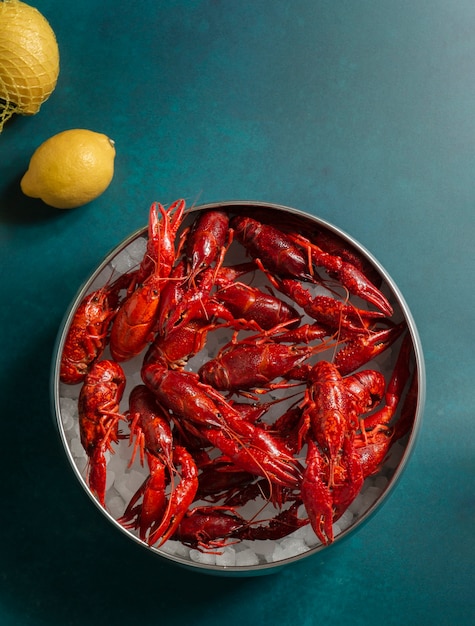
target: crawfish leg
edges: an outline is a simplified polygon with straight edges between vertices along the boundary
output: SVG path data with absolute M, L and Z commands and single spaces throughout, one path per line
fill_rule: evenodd
M 176 486 L 172 484 L 172 490 L 168 504 L 163 518 L 156 528 L 150 533 L 148 541 L 149 545 L 153 545 L 158 541 L 158 546 L 163 545 L 175 532 L 190 506 L 194 500 L 198 487 L 198 471 L 192 457 L 185 448 L 179 446 L 175 447 L 173 460 L 176 465 L 181 465 L 181 478 L 180 483 Z

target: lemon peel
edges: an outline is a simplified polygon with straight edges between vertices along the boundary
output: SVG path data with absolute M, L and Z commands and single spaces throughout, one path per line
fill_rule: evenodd
M 6 121 L 15 114 L 34 115 L 55 89 L 59 73 L 59 50 L 55 34 L 46 18 L 35 8 L 19 0 L 0 0 L 0 133 Z
M 69 209 L 78 207 L 88 203 L 100 196 L 108 187 L 114 176 L 115 144 L 107 135 L 86 129 L 69 129 L 61 132 L 49 138 L 36 149 L 31 158 L 28 168 L 20 182 L 23 193 L 29 197 L 38 198 L 50 206 L 60 209 Z

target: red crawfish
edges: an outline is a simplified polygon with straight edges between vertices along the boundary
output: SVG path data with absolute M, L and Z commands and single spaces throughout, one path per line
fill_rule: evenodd
M 322 360 L 317 362 L 312 369 L 302 405 L 303 409 L 303 419 L 299 434 L 302 442 L 308 432 L 317 443 L 329 462 L 329 486 L 333 487 L 335 480 L 334 476 L 335 468 L 341 459 L 345 438 L 355 433 L 359 425 L 358 416 L 368 411 L 380 401 L 383 396 L 385 388 L 385 380 L 383 375 L 374 370 L 368 370 L 365 377 L 361 376 L 356 383 L 350 376 L 350 382 L 342 377 L 335 365 L 327 361 Z M 350 390 L 352 381 L 355 388 Z
M 235 318 L 253 321 L 263 330 L 269 330 L 273 328 L 278 324 L 284 322 L 293 322 L 287 327 L 297 327 L 301 316 L 295 308 L 270 293 L 266 293 L 256 287 L 237 282 L 223 287 L 215 292 L 213 299 L 225 305 Z
M 332 366 L 322 365 L 323 371 L 316 373 L 321 381 L 310 416 L 312 423 L 305 426 L 313 430 L 313 436 L 305 436 L 308 445 L 307 465 L 302 483 L 302 497 L 315 532 L 323 543 L 331 543 L 333 539 L 332 523 L 338 519 L 360 492 L 365 478 L 376 473 L 386 457 L 393 442 L 405 434 L 413 422 L 414 410 L 414 397 L 411 386 L 401 411 L 402 423 L 391 423 L 394 418 L 404 390 L 410 377 L 409 363 L 411 351 L 407 334 L 403 341 L 393 373 L 386 389 L 383 376 L 372 370 L 365 370 L 344 378 L 340 377 Z M 384 395 L 385 405 L 373 413 L 359 419 L 359 427 L 354 419 L 376 407 Z M 324 410 L 325 415 L 314 413 L 315 409 Z M 320 417 L 321 423 L 315 421 Z
M 323 340 L 329 335 L 328 330 L 322 325 L 321 325 L 316 322 L 311 324 L 302 324 L 298 327 L 287 330 L 284 329 L 289 326 L 286 323 L 278 325 L 271 329 L 270 336 L 275 343 L 288 343 L 309 344 L 317 340 Z
M 188 360 L 204 348 L 208 332 L 223 325 L 214 321 L 213 313 L 219 313 L 220 307 L 205 309 L 199 306 L 186 313 L 182 319 L 180 313 L 174 327 L 175 317 L 172 317 L 186 294 L 180 281 L 184 278 L 185 263 L 182 259 L 176 266 L 172 272 L 169 281 L 162 292 L 158 318 L 158 327 L 160 331 L 156 334 L 153 342 L 147 351 L 144 358 L 144 365 L 157 361 L 164 360 L 171 369 L 183 368 Z
M 176 265 L 170 275 L 170 279 L 164 287 L 161 296 L 157 319 L 157 327 L 158 335 L 165 341 L 175 333 L 187 325 L 192 320 L 205 320 L 208 324 L 213 314 L 208 305 L 208 299 L 209 293 L 213 287 L 214 275 L 215 270 L 211 268 L 204 269 L 193 287 L 188 285 L 188 278 L 186 274 L 186 262 L 182 258 Z
M 121 418 L 119 411 L 119 406 L 125 387 L 126 382 L 124 372 L 118 363 L 108 360 L 96 361 L 85 377 L 78 401 L 79 423 L 81 443 L 89 459 L 88 480 L 90 489 L 96 496 L 101 504 L 105 507 L 106 475 L 106 466 L 105 451 L 113 451 L 112 443 L 117 443 L 119 439 L 118 423 Z
M 186 545 L 204 552 L 211 551 L 216 554 L 220 553 L 215 551 L 241 540 L 277 540 L 308 524 L 308 520 L 298 518 L 299 501 L 269 519 L 248 521 L 237 512 L 234 507 L 224 506 L 203 506 L 195 507 L 186 514 L 178 528 L 174 538 L 179 540 Z
M 186 235 L 184 252 L 186 257 L 189 277 L 189 282 L 193 282 L 196 275 L 202 270 L 210 266 L 217 261 L 225 247 L 230 235 L 229 224 L 229 217 L 226 212 L 218 210 L 209 210 L 201 212 Z
M 384 352 L 399 338 L 406 328 L 406 322 L 380 329 L 367 329 L 357 333 L 350 332 L 347 340 L 343 339 L 346 333 L 342 331 L 338 344 L 343 344 L 335 354 L 333 361 L 341 375 L 346 376 L 360 368 Z M 310 343 L 318 339 L 324 339 L 328 332 L 323 325 L 315 323 L 313 324 L 304 324 L 295 329 L 284 332 L 272 333 L 273 342 L 285 342 Z M 304 364 L 299 367 L 299 371 L 292 371 L 292 377 L 301 380 L 306 380 L 310 374 L 312 365 Z
M 328 485 L 326 484 L 322 457 L 316 444 L 311 438 L 309 438 L 306 459 L 306 467 L 301 486 L 301 496 L 310 522 L 315 533 L 324 545 L 333 542 L 333 510 L 331 494 Z
M 120 300 L 119 293 L 122 289 L 127 287 L 133 279 L 133 274 L 125 274 L 112 283 L 94 291 L 84 297 L 74 314 L 67 333 L 61 358 L 60 371 L 60 378 L 63 383 L 72 384 L 77 384 L 83 381 L 86 374 L 92 363 L 102 355 L 107 343 L 109 326 L 117 312 Z
M 314 281 L 313 271 L 309 260 L 295 243 L 291 237 L 275 227 L 246 216 L 239 215 L 232 218 L 230 224 L 233 229 L 235 238 L 244 246 L 254 260 L 258 259 L 267 270 L 279 276 L 297 278 Z
M 240 469 L 233 464 L 226 460 L 219 457 L 211 460 L 206 464 L 200 468 L 199 483 L 197 494 L 197 499 L 215 503 L 225 498 L 231 497 L 242 492 L 248 485 L 254 484 L 256 478 L 254 474 Z
M 154 245 L 158 256 L 154 260 L 154 269 L 146 278 L 127 298 L 122 304 L 113 322 L 110 339 L 110 347 L 113 358 L 119 362 L 128 360 L 139 354 L 146 346 L 153 336 L 155 326 L 159 308 L 160 296 L 164 284 L 169 277 L 175 257 L 174 240 L 179 221 L 173 213 L 176 208 L 176 202 L 167 212 L 159 205 L 162 211 L 162 218 L 154 229 Z M 178 205 L 179 216 L 182 214 L 182 200 Z
M 298 233 L 304 233 L 307 237 L 324 251 L 332 255 L 335 255 L 350 263 L 367 276 L 370 281 L 378 287 L 381 285 L 382 278 L 372 263 L 371 263 L 351 244 L 344 239 L 338 234 L 328 230 L 314 226 L 296 214 L 290 213 L 285 213 L 285 220 L 279 220 L 279 227 L 282 231 L 291 235 Z M 267 224 L 275 225 L 276 219 L 276 211 L 272 210 L 255 207 L 252 213 L 253 218 Z
M 258 341 L 257 343 L 245 339 L 241 342 L 231 343 L 214 358 L 203 364 L 198 372 L 201 380 L 218 390 L 232 392 L 269 387 L 269 383 L 278 377 L 285 377 L 294 369 L 317 352 L 328 348 L 324 343 L 318 346 L 277 344 L 269 340 Z
M 174 271 L 178 280 L 171 281 L 165 288 L 160 309 L 159 322 L 160 333 L 166 337 L 172 332 L 192 319 L 203 319 L 209 321 L 213 318 L 220 318 L 229 326 L 239 329 L 268 330 L 280 323 L 285 323 L 292 328 L 299 324 L 300 315 L 296 309 L 282 300 L 257 288 L 239 282 L 231 283 L 231 276 L 241 272 L 249 271 L 249 265 L 234 268 L 204 268 L 192 288 L 186 279 L 184 263 L 180 263 Z M 218 289 L 211 295 L 212 289 L 218 284 Z
M 130 425 L 131 438 L 135 438 L 135 445 L 140 447 L 141 455 L 146 455 L 150 474 L 133 497 L 119 522 L 128 528 L 137 528 L 141 539 L 152 545 L 158 542 L 163 543 L 172 535 L 194 499 L 198 486 L 198 470 L 192 457 L 184 447 L 175 445 L 171 429 L 163 412 L 157 404 L 154 396 L 145 385 L 138 385 L 132 391 L 129 398 L 128 418 Z M 165 492 L 169 482 L 171 486 L 169 495 Z
M 360 333 L 365 330 L 371 321 L 386 317 L 379 311 L 370 311 L 358 308 L 350 303 L 324 295 L 313 296 L 298 280 L 284 278 L 273 280 L 276 288 L 293 300 L 298 305 L 311 317 L 320 323 L 335 331 L 343 330 L 347 333 Z
M 288 486 L 297 486 L 301 477 L 301 466 L 285 449 L 283 445 L 263 429 L 243 419 L 237 410 L 208 385 L 202 385 L 194 373 L 167 369 L 166 364 L 154 363 L 142 368 L 142 379 L 153 392 L 162 406 L 171 412 L 173 420 L 180 423 L 205 438 L 241 469 L 269 479 L 269 481 Z
M 323 267 L 331 277 L 337 278 L 349 293 L 356 295 L 372 303 L 386 315 L 392 315 L 393 309 L 387 299 L 378 288 L 373 285 L 357 267 L 338 256 L 327 253 L 298 233 L 285 233 L 281 230 L 269 224 L 265 224 L 246 216 L 234 216 L 231 221 L 236 237 L 244 246 L 254 259 L 258 259 L 267 270 L 281 278 L 291 278 L 317 282 L 313 264 Z
M 403 338 L 394 369 L 384 394 L 384 406 L 365 418 L 361 422 L 361 432 L 354 438 L 355 451 L 358 456 L 363 467 L 364 477 L 374 474 L 379 470 L 392 444 L 405 435 L 413 425 L 417 395 L 417 377 L 410 370 L 410 363 L 412 348 L 409 332 Z M 397 411 L 409 382 L 409 387 L 399 417 L 395 420 Z M 356 374 L 348 378 L 351 380 L 355 379 Z
M 170 273 L 175 261 L 175 240 L 177 232 L 183 220 L 185 209 L 185 201 L 181 199 L 171 204 L 166 210 L 161 203 L 156 202 L 151 205 L 149 212 L 147 248 L 136 277 L 136 285 L 142 284 L 158 267 L 162 277 L 167 277 Z

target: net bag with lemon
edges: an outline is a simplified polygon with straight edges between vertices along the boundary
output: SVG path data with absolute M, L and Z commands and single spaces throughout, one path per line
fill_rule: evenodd
M 45 100 L 49 97 L 55 88 L 59 72 L 59 52 L 55 34 L 45 17 L 35 8 L 18 0 L 0 0 L 0 133 L 5 123 L 13 114 L 32 115 L 36 114 Z

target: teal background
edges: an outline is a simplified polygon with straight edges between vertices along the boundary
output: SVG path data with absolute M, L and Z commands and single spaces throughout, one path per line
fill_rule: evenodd
M 0 520 L 0 624 L 5 625 L 152 624 L 201 625 L 422 624 L 475 624 L 474 268 L 475 142 L 475 4 L 467 0 L 298 0 L 90 1 L 31 0 L 55 29 L 62 57 L 58 87 L 36 117 L 12 119 L 0 136 L 1 399 L 2 421 Z M 49 377 L 54 341 L 64 313 L 82 282 L 111 248 L 144 223 L 152 200 L 168 204 L 181 196 L 189 205 L 226 200 L 257 200 L 292 206 L 334 223 L 369 249 L 398 284 L 416 320 L 425 355 L 427 374 L 426 412 L 418 443 L 398 487 L 381 510 L 352 538 L 271 576 L 243 580 L 202 576 L 160 562 L 110 527 L 78 485 L 59 444 L 49 405 Z M 81 209 L 60 212 L 21 195 L 19 181 L 36 146 L 60 130 L 82 127 L 108 134 L 117 143 L 116 172 L 111 186 L 99 199 Z

